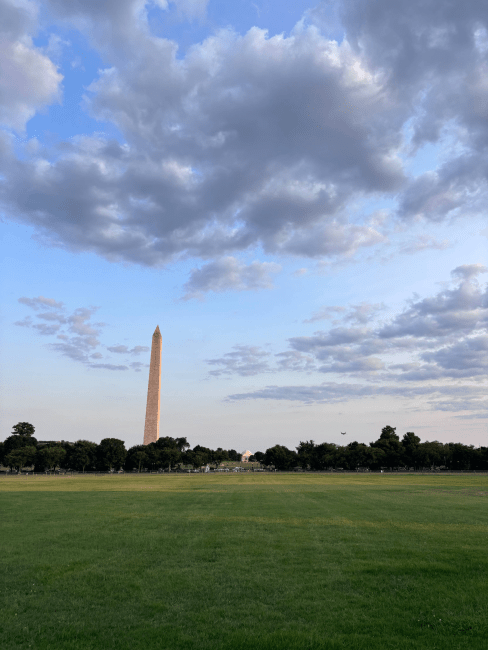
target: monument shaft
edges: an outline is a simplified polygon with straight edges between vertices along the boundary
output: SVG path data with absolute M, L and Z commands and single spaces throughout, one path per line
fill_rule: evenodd
M 155 442 L 159 439 L 160 400 L 161 368 L 162 338 L 158 325 L 157 326 L 152 338 L 150 365 L 148 387 L 144 435 L 144 445 Z

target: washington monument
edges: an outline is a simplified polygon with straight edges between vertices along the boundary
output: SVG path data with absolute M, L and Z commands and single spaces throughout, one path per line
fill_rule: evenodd
M 161 370 L 162 337 L 158 325 L 153 333 L 152 340 L 149 376 L 144 435 L 144 445 L 156 442 L 159 438 L 160 400 Z

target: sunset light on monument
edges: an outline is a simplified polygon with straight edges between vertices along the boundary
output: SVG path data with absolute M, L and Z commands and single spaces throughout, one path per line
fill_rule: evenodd
M 161 371 L 162 338 L 158 325 L 153 334 L 152 339 L 150 363 L 147 398 L 146 412 L 144 434 L 144 445 L 156 442 L 159 438 L 160 404 Z

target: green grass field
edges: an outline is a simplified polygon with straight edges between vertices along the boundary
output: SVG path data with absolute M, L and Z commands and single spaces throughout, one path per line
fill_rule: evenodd
M 226 474 L 217 476 L 199 475 L 0 478 L 2 595 L 0 618 L 0 636 L 2 649 L 192 649 L 207 650 L 276 649 L 487 649 L 488 641 L 488 478 L 481 476 Z

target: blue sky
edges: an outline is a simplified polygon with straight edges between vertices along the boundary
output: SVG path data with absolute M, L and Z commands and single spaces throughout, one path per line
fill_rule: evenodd
M 187 436 L 191 444 L 259 451 L 278 443 L 294 447 L 302 440 L 371 442 L 388 423 L 401 434 L 414 430 L 422 439 L 486 444 L 488 335 L 487 261 L 488 13 L 485 3 L 403 2 L 352 0 L 341 2 L 219 2 L 199 0 L 155 1 L 0 0 L 0 211 L 2 222 L 2 437 L 19 421 L 33 422 L 38 439 L 93 440 L 118 436 L 129 446 L 142 443 L 151 335 L 158 323 L 163 336 L 161 435 Z

